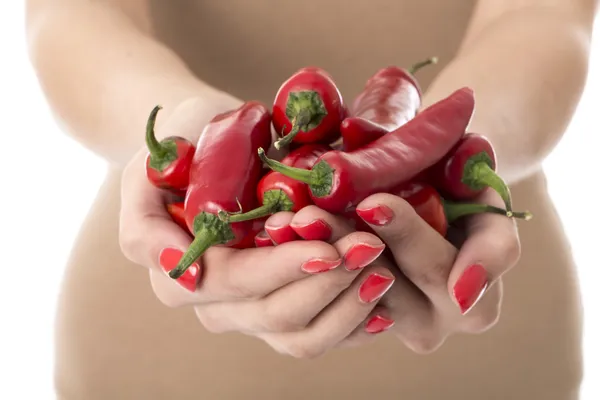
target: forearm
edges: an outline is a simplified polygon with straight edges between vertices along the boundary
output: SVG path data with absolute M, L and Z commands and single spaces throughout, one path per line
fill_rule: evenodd
M 572 116 L 580 98 L 586 80 L 588 61 L 589 30 L 583 25 L 561 15 L 554 10 L 531 9 L 517 12 L 503 18 L 483 30 L 465 46 L 456 58 L 443 71 L 431 85 L 424 98 L 424 106 L 431 104 L 463 85 L 473 88 L 476 99 L 476 110 L 469 130 L 489 137 L 497 150 L 499 174 L 510 183 L 520 180 L 539 168 L 540 163 L 560 139 Z
M 105 3 L 81 1 L 76 5 L 71 3 L 63 7 L 49 5 L 48 9 L 31 16 L 28 25 L 31 59 L 51 108 L 64 128 L 85 146 L 113 162 L 124 163 L 143 143 L 145 123 L 151 109 L 158 103 L 165 107 L 158 119 L 164 119 L 175 106 L 187 98 L 206 95 L 207 101 L 215 91 L 194 77 L 181 60 L 171 51 L 138 29 L 132 21 L 119 10 Z

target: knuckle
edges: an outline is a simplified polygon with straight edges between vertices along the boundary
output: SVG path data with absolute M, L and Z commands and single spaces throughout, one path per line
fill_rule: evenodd
M 503 252 L 510 266 L 515 265 L 519 260 L 521 256 L 521 250 L 522 252 L 520 241 L 516 235 L 512 235 L 503 242 Z
M 263 316 L 260 323 L 260 327 L 263 331 L 283 333 L 286 332 L 295 332 L 304 328 L 306 324 L 289 316 L 291 314 L 283 310 L 278 306 L 265 306 L 263 309 Z
M 203 309 L 195 306 L 195 311 L 197 318 L 201 324 L 208 332 L 216 334 L 226 332 L 220 318 L 217 318 L 210 313 Z
M 225 274 L 223 281 L 224 288 L 228 295 L 228 297 L 238 300 L 249 300 L 254 299 L 258 297 L 256 293 L 242 280 L 236 272 L 240 273 L 238 269 L 229 268 Z
M 450 265 L 438 258 L 428 265 L 411 272 L 411 279 L 417 282 L 421 285 L 429 287 L 444 286 L 446 284 L 450 270 Z
M 294 358 L 310 360 L 315 359 L 321 356 L 325 352 L 321 349 L 300 341 L 292 341 L 287 343 L 285 347 L 287 353 Z
M 138 237 L 130 231 L 126 229 L 121 225 L 119 232 L 118 240 L 121 251 L 126 258 L 132 261 L 136 261 L 137 256 L 136 255 L 140 245 L 140 238 Z

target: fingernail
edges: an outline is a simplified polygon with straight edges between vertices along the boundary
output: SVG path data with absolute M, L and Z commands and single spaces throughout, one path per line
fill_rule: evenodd
M 488 286 L 488 282 L 487 273 L 483 266 L 479 264 L 475 264 L 468 267 L 463 273 L 454 286 L 453 293 L 456 300 L 460 308 L 462 314 L 466 314 L 480 299 Z
M 254 239 L 255 245 L 257 247 L 266 247 L 273 246 L 273 243 L 271 239 L 264 230 L 262 231 L 261 231 L 256 235 Z
M 394 216 L 393 211 L 388 207 L 384 205 L 379 205 L 373 208 L 365 209 L 356 209 L 356 213 L 366 222 L 372 225 L 380 226 L 384 226 L 391 222 Z
M 275 244 L 281 244 L 292 241 L 296 240 L 298 237 L 295 231 L 288 225 L 284 225 L 279 227 L 273 227 L 269 226 L 264 228 L 266 232 Z
M 176 267 L 184 252 L 175 248 L 164 248 L 159 255 L 159 263 L 164 272 L 167 274 Z M 192 292 L 195 292 L 200 276 L 200 265 L 197 263 L 193 263 L 183 274 L 182 276 L 176 279 L 177 283 L 184 288 Z
M 370 303 L 379 299 L 390 289 L 393 284 L 395 280 L 394 278 L 375 273 L 373 273 L 362 283 L 359 289 L 359 297 L 362 302 L 366 303 Z
M 354 244 L 344 255 L 344 264 L 346 269 L 350 271 L 357 270 L 368 265 L 376 259 L 385 249 L 385 244 L 377 245 L 372 245 L 364 243 Z
M 312 259 L 307 261 L 302 264 L 301 268 L 304 272 L 313 274 L 325 272 L 333 269 L 341 265 L 342 259 L 336 260 L 326 260 L 316 258 L 318 259 Z
M 331 236 L 332 230 L 330 226 L 326 222 L 321 219 L 317 219 L 309 223 L 301 225 L 293 225 L 292 228 L 302 239 L 307 240 L 320 240 L 324 241 L 328 240 Z
M 380 333 L 387 330 L 392 327 L 395 323 L 395 321 L 391 319 L 386 318 L 380 315 L 375 315 L 367 321 L 365 327 L 365 331 L 370 334 L 375 334 Z

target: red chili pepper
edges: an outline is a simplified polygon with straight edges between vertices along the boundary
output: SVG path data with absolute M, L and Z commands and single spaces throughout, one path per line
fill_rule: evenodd
M 168 190 L 180 196 L 184 196 L 189 182 L 189 172 L 195 150 L 194 146 L 191 142 L 184 138 L 176 136 L 171 136 L 164 139 L 160 142 L 156 139 L 154 128 L 158 111 L 163 108 L 157 105 L 152 111 L 147 122 L 146 133 L 146 145 L 149 151 L 145 161 L 147 178 L 154 185 L 159 188 Z
M 428 184 L 419 182 L 410 182 L 393 189 L 390 193 L 403 198 L 413 207 L 418 215 L 434 229 L 443 236 L 447 235 L 448 225 L 465 216 L 482 213 L 492 213 L 522 219 L 529 220 L 532 215 L 528 212 L 517 212 L 509 213 L 507 210 L 486 204 L 474 203 L 455 203 L 442 198 L 438 191 L 432 186 Z
M 253 101 L 244 104 L 237 109 L 216 116 L 204 129 L 199 141 L 190 172 L 190 184 L 185 201 L 185 214 L 187 225 L 194 234 L 195 238 L 175 268 L 168 273 L 173 278 L 177 278 L 211 246 L 220 245 L 232 246 L 238 244 L 252 230 L 253 221 L 228 224 L 223 222 L 216 215 L 220 211 L 234 211 L 238 209 L 238 205 L 250 209 L 257 205 L 255 191 L 261 172 L 261 162 L 254 154 L 257 148 L 269 147 L 271 143 L 270 116 L 268 109 L 261 103 Z
M 512 211 L 511 193 L 506 183 L 496 172 L 496 157 L 494 149 L 489 140 L 483 136 L 473 133 L 468 133 L 461 139 L 447 155 L 430 169 L 429 179 L 433 180 L 435 185 L 447 196 L 456 200 L 467 200 L 472 199 L 482 192 L 485 188 L 489 187 L 496 191 L 502 198 L 508 211 Z
M 283 83 L 276 94 L 273 107 L 273 126 L 277 132 L 283 132 L 284 137 L 275 142 L 275 148 L 279 149 L 293 142 L 300 143 L 332 143 L 339 134 L 339 126 L 345 115 L 345 107 L 342 96 L 331 76 L 324 70 L 314 67 L 307 67 L 299 70 Z
M 473 115 L 475 103 L 472 89 L 462 88 L 444 99 L 430 106 L 405 125 L 371 143 L 362 149 L 349 153 L 338 151 L 331 151 L 322 155 L 311 170 L 293 168 L 267 158 L 263 149 L 259 149 L 259 156 L 270 168 L 308 184 L 313 201 L 319 207 L 330 212 L 339 213 L 355 206 L 369 195 L 390 190 L 401 183 L 406 182 L 442 158 L 457 142 L 465 132 Z
M 264 230 L 265 222 L 268 218 L 260 218 L 252 221 L 252 225 L 249 232 L 238 244 L 231 246 L 232 248 L 239 249 L 245 249 L 255 247 L 255 238 L 260 232 Z
M 288 211 L 297 212 L 308 205 L 312 204 L 311 198 L 309 194 L 308 186 L 304 183 L 274 171 L 271 171 L 259 181 L 257 188 L 257 196 L 261 206 L 244 213 L 239 212 L 235 213 L 219 212 L 219 218 L 225 222 L 237 222 L 251 220 L 264 217 L 282 211 Z M 297 168 L 309 169 L 313 166 L 320 156 L 328 151 L 329 147 L 324 145 L 312 144 L 303 146 L 295 150 L 282 160 L 282 163 Z
M 418 63 L 407 69 L 391 66 L 380 70 L 368 80 L 362 92 L 354 99 L 352 117 L 347 118 L 340 124 L 340 132 L 343 138 L 344 150 L 348 152 L 358 149 L 403 125 L 410 120 L 414 118 L 421 105 L 421 89 L 414 75 L 418 70 L 426 66 L 438 62 L 436 57 Z
M 167 210 L 174 222 L 175 222 L 183 229 L 187 232 L 191 233 L 187 225 L 185 217 L 184 208 L 184 201 L 180 202 L 170 203 L 166 205 Z

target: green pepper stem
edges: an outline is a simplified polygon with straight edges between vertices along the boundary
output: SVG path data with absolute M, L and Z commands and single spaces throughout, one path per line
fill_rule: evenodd
M 203 255 L 205 251 L 218 242 L 216 235 L 211 233 L 211 231 L 206 229 L 200 229 L 196 234 L 195 238 L 181 258 L 175 268 L 169 272 L 169 276 L 174 279 L 181 277 L 190 266 L 199 258 Z
M 532 218 L 532 214 L 528 211 L 522 212 L 513 212 L 497 207 L 491 205 L 476 203 L 458 203 L 443 199 L 443 204 L 444 210 L 448 223 L 451 223 L 463 217 L 470 215 L 484 213 L 492 213 L 502 215 L 507 217 L 526 220 L 530 220 Z
M 409 68 L 408 71 L 411 75 L 413 75 L 422 68 L 429 65 L 435 64 L 439 61 L 437 57 L 431 57 L 431 58 L 416 63 Z
M 472 172 L 473 179 L 477 186 L 482 187 L 489 187 L 498 193 L 504 202 L 507 211 L 512 213 L 512 204 L 510 191 L 507 185 L 504 181 L 490 166 L 486 161 L 480 161 L 473 164 L 471 174 Z
M 282 174 L 298 181 L 306 183 L 310 185 L 314 185 L 318 184 L 317 179 L 310 169 L 309 170 L 288 166 L 277 161 L 271 159 L 267 157 L 263 149 L 259 147 L 258 152 L 259 157 L 271 170 L 282 173 Z
M 152 157 L 160 159 L 166 156 L 168 152 L 167 148 L 160 143 L 157 139 L 154 131 L 156 119 L 158 113 L 163 107 L 157 104 L 151 112 L 147 122 L 145 139 L 147 147 Z
M 278 210 L 280 204 L 274 203 L 272 204 L 266 204 L 244 213 L 229 213 L 222 210 L 218 212 L 218 216 L 220 220 L 227 223 L 231 223 L 242 222 L 261 218 L 274 213 Z
M 274 143 L 274 147 L 279 150 L 279 149 L 290 144 L 300 131 L 300 127 L 304 126 L 310 123 L 312 118 L 312 114 L 310 108 L 304 107 L 299 110 L 297 114 L 292 121 L 292 126 L 290 132 L 286 135 Z

